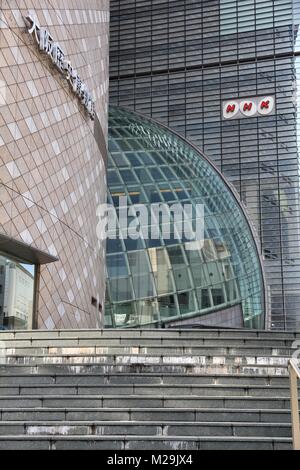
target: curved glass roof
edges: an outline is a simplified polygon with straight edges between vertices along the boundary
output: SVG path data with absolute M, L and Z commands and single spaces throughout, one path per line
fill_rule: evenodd
M 221 175 L 197 149 L 162 125 L 120 108 L 111 106 L 109 120 L 108 190 L 108 202 L 114 205 L 118 213 L 119 196 L 127 197 L 128 205 L 144 204 L 149 208 L 150 204 L 161 202 L 168 204 L 181 203 L 204 204 L 204 239 L 201 247 L 176 234 L 176 228 L 168 240 L 162 237 L 163 221 L 159 220 L 156 225 L 159 230 L 159 239 L 127 238 L 107 239 L 107 272 L 106 327 L 158 326 L 183 319 L 198 317 L 198 323 L 212 313 L 218 326 L 231 310 L 242 317 L 242 326 L 260 328 L 264 326 L 264 286 L 261 264 L 252 231 L 244 212 L 231 189 Z

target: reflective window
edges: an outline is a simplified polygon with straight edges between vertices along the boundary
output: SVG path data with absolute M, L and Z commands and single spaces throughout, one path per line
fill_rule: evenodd
M 108 275 L 110 278 L 121 277 L 125 276 L 128 274 L 128 270 L 126 262 L 126 259 L 124 254 L 118 254 L 116 255 L 111 255 L 107 257 L 107 267 Z
M 155 291 L 153 282 L 153 278 L 150 273 L 146 273 L 148 274 L 142 274 L 135 276 L 133 276 L 133 286 L 136 299 L 137 298 L 147 298 L 152 297 L 155 295 Z
M 179 203 L 204 204 L 204 239 L 202 243 L 189 242 L 183 234 L 180 238 L 177 231 L 171 223 L 169 233 L 162 211 L 154 218 L 148 217 L 144 225 L 150 238 L 132 240 L 130 237 L 108 242 L 107 253 L 108 288 L 106 321 L 108 326 L 124 327 L 161 324 L 184 316 L 200 316 L 216 310 L 221 311 L 238 304 L 244 314 L 245 327 L 263 326 L 264 312 L 264 290 L 260 263 L 254 239 L 242 210 L 230 189 L 219 175 L 203 156 L 186 142 L 159 125 L 120 109 L 111 106 L 109 124 L 109 140 L 116 139 L 114 130 L 117 125 L 117 143 L 110 146 L 109 172 L 121 175 L 124 182 L 121 187 L 119 178 L 109 180 L 109 198 L 118 207 L 117 194 L 129 194 L 129 205 L 144 203 L 149 210 L 151 203 L 164 202 L 168 204 Z M 150 237 L 155 232 L 156 239 Z M 127 145 L 121 144 L 123 138 Z
M 8 330 L 17 329 L 25 329 L 32 328 L 34 300 L 35 272 L 35 266 L 14 260 L 0 252 L 0 329 Z
M 167 296 L 160 297 L 157 299 L 158 305 L 158 307 L 160 314 L 161 319 L 166 319 L 174 317 L 176 317 L 178 314 L 175 297 L 174 295 L 169 295 Z

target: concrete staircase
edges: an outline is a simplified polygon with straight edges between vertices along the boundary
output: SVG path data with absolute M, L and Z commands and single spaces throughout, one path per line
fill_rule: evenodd
M 291 436 L 289 390 L 287 362 L 293 352 L 292 345 L 296 339 L 300 340 L 300 333 L 217 330 L 139 330 L 64 331 L 0 332 L 0 339 L 6 355 L 0 355 L 0 449 L 122 449 L 181 450 L 214 449 L 292 449 Z

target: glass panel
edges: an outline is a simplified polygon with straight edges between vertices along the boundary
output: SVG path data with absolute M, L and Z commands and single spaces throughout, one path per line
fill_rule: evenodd
M 215 262 L 211 262 L 206 264 L 208 274 L 209 278 L 209 282 L 211 285 L 218 284 L 223 280 L 222 278 L 222 274 L 219 269 L 219 263 Z
M 154 299 L 147 299 L 145 300 L 141 300 L 136 303 L 138 321 L 139 325 L 143 325 L 150 324 L 159 320 L 158 307 L 157 301 Z
M 148 172 L 143 168 L 137 168 L 139 169 L 135 169 L 135 173 L 138 179 L 141 183 L 151 183 L 152 181 L 152 180 Z
M 154 181 L 160 181 L 164 180 L 164 178 L 162 174 L 159 169 L 160 168 L 149 168 L 150 173 Z
M 120 172 L 120 174 L 126 184 L 135 183 L 137 182 L 136 176 L 135 175 L 131 170 L 127 169 L 121 169 Z
M 8 257 L 4 254 L 0 254 L 0 329 L 26 329 L 31 327 L 32 323 L 34 299 L 35 267 L 36 266 L 16 261 Z
M 109 185 L 111 185 L 120 184 L 121 182 L 120 178 L 117 172 L 113 170 L 109 170 L 107 174 L 107 181 Z
M 148 250 L 149 256 L 150 261 L 155 281 L 156 288 L 158 295 L 161 294 L 170 293 L 174 291 L 174 286 L 173 279 L 167 255 L 165 249 L 162 248 L 158 249 L 153 248 Z
M 134 252 L 128 253 L 128 259 L 131 272 L 134 275 L 139 275 L 145 273 L 149 273 L 150 269 L 150 265 L 148 257 L 146 251 L 136 251 L 138 252 Z
M 215 245 L 212 240 L 208 239 L 206 239 L 205 241 L 204 239 L 204 244 L 202 250 L 202 251 L 205 261 L 216 260 L 218 256 L 217 255 L 215 248 Z
M 160 184 L 158 185 L 162 197 L 165 202 L 174 201 L 174 204 L 176 201 L 176 197 L 174 193 L 171 189 L 169 185 L 164 184 Z
M 194 312 L 196 311 L 196 308 L 195 295 L 193 291 L 188 291 L 190 292 L 186 292 L 178 294 L 178 301 L 181 315 Z
M 132 280 L 135 294 L 135 298 L 140 298 L 153 297 L 154 295 L 154 287 L 152 279 L 152 277 L 149 272 L 149 274 L 141 274 L 137 276 L 133 276 Z
M 145 243 L 143 239 L 139 238 L 135 240 L 128 237 L 124 239 L 124 243 L 127 251 L 129 252 L 130 251 L 139 250 L 143 248 L 144 248 L 145 244 L 143 243 Z
M 172 272 L 165 267 L 155 272 L 154 271 L 154 276 L 156 288 L 156 290 L 158 294 L 159 295 L 167 293 L 171 293 L 175 291 L 173 279 Z
M 118 278 L 114 279 L 110 279 L 110 285 L 111 297 L 113 302 L 124 301 L 133 299 L 134 297 L 131 286 L 130 279 L 128 278 Z
M 187 266 L 186 265 L 182 249 L 180 245 L 173 247 L 168 247 L 167 250 L 171 264 L 172 266 L 178 268 Z
M 121 277 L 128 275 L 128 269 L 125 256 L 124 254 L 120 253 L 121 254 L 111 255 L 107 257 L 107 267 L 108 275 L 110 278 Z
M 197 293 L 198 303 L 201 310 L 204 310 L 209 308 L 213 305 L 211 303 L 210 290 L 206 288 L 204 289 L 197 289 Z
M 128 326 L 126 327 L 134 326 L 138 323 L 135 308 L 134 302 L 130 302 L 128 303 L 124 303 L 116 305 L 115 305 L 114 309 L 114 313 L 113 315 L 116 328 L 117 327 Z
M 161 202 L 162 201 L 159 190 L 154 186 L 146 186 L 145 189 L 146 194 L 147 194 L 148 201 L 151 203 Z
M 171 317 L 177 316 L 178 314 L 175 297 L 174 295 L 171 295 L 167 296 L 157 298 L 159 311 L 160 313 L 160 317 L 161 319 L 165 319 Z
M 225 284 L 227 299 L 229 302 L 234 301 L 238 298 L 237 293 L 235 282 L 236 281 L 232 280 L 225 283 Z
M 174 277 L 177 291 L 180 291 L 185 290 L 191 288 L 191 283 L 189 275 L 189 272 L 187 268 L 182 268 L 180 269 L 174 269 L 173 271 L 174 273 Z
M 201 253 L 199 249 L 195 250 L 186 249 L 186 254 L 188 261 L 191 265 L 197 265 L 201 263 L 202 263 Z M 185 246 L 188 245 L 190 244 L 185 244 Z
M 208 286 L 210 283 L 210 279 L 206 264 L 202 264 L 197 265 L 193 265 L 192 264 L 191 269 L 193 276 L 195 286 L 202 287 Z
M 106 329 L 107 328 L 113 328 L 114 326 L 113 320 L 112 309 L 111 305 L 106 305 L 105 311 L 105 315 L 104 320 Z
M 220 286 L 214 287 L 211 290 L 213 302 L 214 305 L 217 306 L 225 303 L 225 299 L 223 287 L 221 284 Z
M 142 191 L 140 187 L 135 187 L 137 188 L 131 187 L 129 191 L 129 196 L 132 203 L 133 204 L 144 204 L 146 201 L 145 196 Z
M 112 157 L 116 165 L 116 166 L 120 167 L 124 167 L 129 166 L 129 163 L 124 154 L 120 153 L 115 153 L 111 155 L 113 156 Z
M 130 153 L 128 152 L 125 154 L 127 159 L 131 164 L 133 166 L 141 166 L 141 162 L 136 153 Z
M 122 243 L 120 239 L 109 239 L 108 237 L 107 242 L 107 246 L 106 246 L 108 254 L 109 253 L 113 253 L 122 252 L 123 250 Z

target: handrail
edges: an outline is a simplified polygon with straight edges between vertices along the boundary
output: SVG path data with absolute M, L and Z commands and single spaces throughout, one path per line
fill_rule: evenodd
M 299 411 L 298 386 L 297 379 L 300 379 L 300 369 L 297 363 L 296 359 L 290 359 L 288 365 L 289 376 L 290 380 L 291 412 L 292 427 L 293 445 L 293 450 L 300 450 L 300 434 Z

